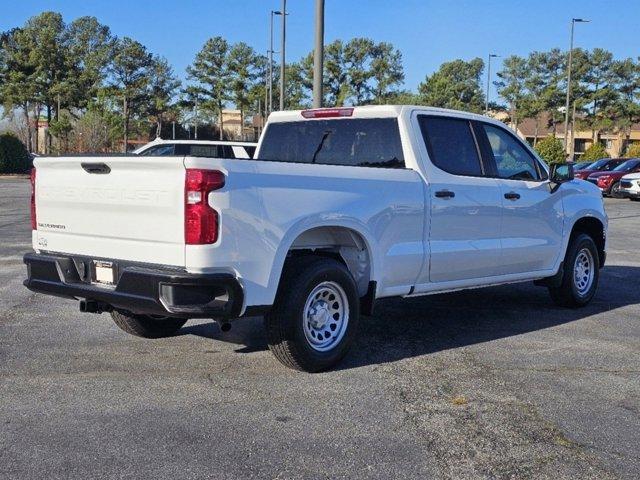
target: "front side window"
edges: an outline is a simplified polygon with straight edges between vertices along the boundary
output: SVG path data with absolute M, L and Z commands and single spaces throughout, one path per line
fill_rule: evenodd
M 418 120 L 422 134 L 431 162 L 438 168 L 454 175 L 477 176 L 482 176 L 482 169 L 475 140 L 468 120 L 435 116 L 418 115 Z
M 536 160 L 511 134 L 500 128 L 487 124 L 482 124 L 488 139 L 495 162 L 498 176 L 503 179 L 520 180 L 539 180 L 540 178 L 536 165 Z
M 364 119 L 309 120 L 296 122 L 273 122 L 267 128 L 257 160 L 279 161 L 297 163 L 311 163 L 333 165 L 388 168 L 405 168 L 397 118 L 373 118 Z
M 625 162 L 621 160 L 607 160 L 600 169 L 602 171 L 609 171 L 613 170 L 623 163 Z

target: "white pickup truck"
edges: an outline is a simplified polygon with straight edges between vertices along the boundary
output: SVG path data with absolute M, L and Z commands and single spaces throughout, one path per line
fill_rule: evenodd
M 226 330 L 231 319 L 264 314 L 269 347 L 282 364 L 301 370 L 318 371 L 332 367 L 344 356 L 356 333 L 360 314 L 371 314 L 376 299 L 395 296 L 407 297 L 530 280 L 548 287 L 554 302 L 567 307 L 585 306 L 594 296 L 605 257 L 607 222 L 602 197 L 596 186 L 574 178 L 571 164 L 549 169 L 532 150 L 499 121 L 463 112 L 411 106 L 373 106 L 280 112 L 271 114 L 254 159 L 227 159 L 184 156 L 40 157 L 34 161 L 32 210 L 33 252 L 24 256 L 29 271 L 25 285 L 33 291 L 80 300 L 82 312 L 109 312 L 121 329 L 146 338 L 173 335 L 189 318 L 213 318 Z

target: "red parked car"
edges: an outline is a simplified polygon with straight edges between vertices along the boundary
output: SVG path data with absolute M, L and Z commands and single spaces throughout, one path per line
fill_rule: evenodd
M 574 173 L 575 178 L 579 178 L 585 180 L 592 174 L 596 172 L 605 171 L 610 171 L 629 159 L 621 158 L 611 159 L 607 158 L 598 160 L 591 164 L 587 168 L 576 170 Z
M 622 163 L 612 170 L 592 173 L 587 179 L 590 182 L 596 184 L 605 196 L 609 195 L 615 198 L 621 198 L 624 196 L 620 191 L 620 181 L 623 176 L 631 173 L 640 172 L 640 158 L 632 158 Z

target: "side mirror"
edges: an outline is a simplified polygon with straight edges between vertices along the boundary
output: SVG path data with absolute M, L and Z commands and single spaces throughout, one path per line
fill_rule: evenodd
M 551 165 L 550 175 L 551 191 L 553 192 L 563 183 L 570 181 L 574 179 L 574 167 L 573 163 L 558 163 Z

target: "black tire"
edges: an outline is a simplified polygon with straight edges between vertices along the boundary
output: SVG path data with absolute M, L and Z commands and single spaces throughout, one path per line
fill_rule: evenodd
M 285 266 L 273 309 L 265 317 L 265 324 L 269 348 L 276 358 L 284 365 L 293 369 L 309 372 L 316 372 L 328 369 L 337 364 L 346 354 L 356 335 L 359 318 L 359 299 L 355 282 L 351 274 L 344 265 L 330 258 L 307 256 L 289 260 Z M 342 336 L 324 330 L 329 346 L 318 345 L 314 348 L 311 339 L 307 340 L 307 335 L 314 335 L 321 330 L 315 330 L 304 314 L 306 302 L 322 302 L 325 294 L 330 308 L 336 308 L 330 292 L 322 291 L 323 286 L 335 289 L 335 283 L 342 289 L 342 304 L 348 305 L 348 311 L 342 307 L 342 312 L 347 314 L 336 313 L 324 315 L 322 322 L 342 332 Z M 317 342 L 324 342 L 324 336 L 319 332 Z M 330 348 L 326 351 L 320 351 L 316 348 Z M 313 298 L 310 294 L 321 289 Z
M 589 235 L 583 233 L 579 233 L 571 237 L 563 265 L 564 271 L 562 281 L 559 287 L 549 287 L 549 291 L 552 298 L 555 303 L 560 306 L 572 308 L 576 308 L 584 306 L 588 304 L 596 293 L 599 279 L 599 270 L 600 266 L 597 248 L 594 241 Z M 593 273 L 593 277 L 590 286 L 581 293 L 574 275 L 574 270 L 578 256 L 586 249 L 589 252 L 592 260 L 591 267 Z
M 609 195 L 613 198 L 623 198 L 623 194 L 620 191 L 620 182 L 615 182 L 611 187 L 609 193 Z
M 150 338 L 160 338 L 172 336 L 186 323 L 187 319 L 165 318 L 167 317 L 156 318 L 144 315 L 138 315 L 122 311 L 112 311 L 111 315 L 116 325 L 122 330 L 128 333 L 139 337 Z

